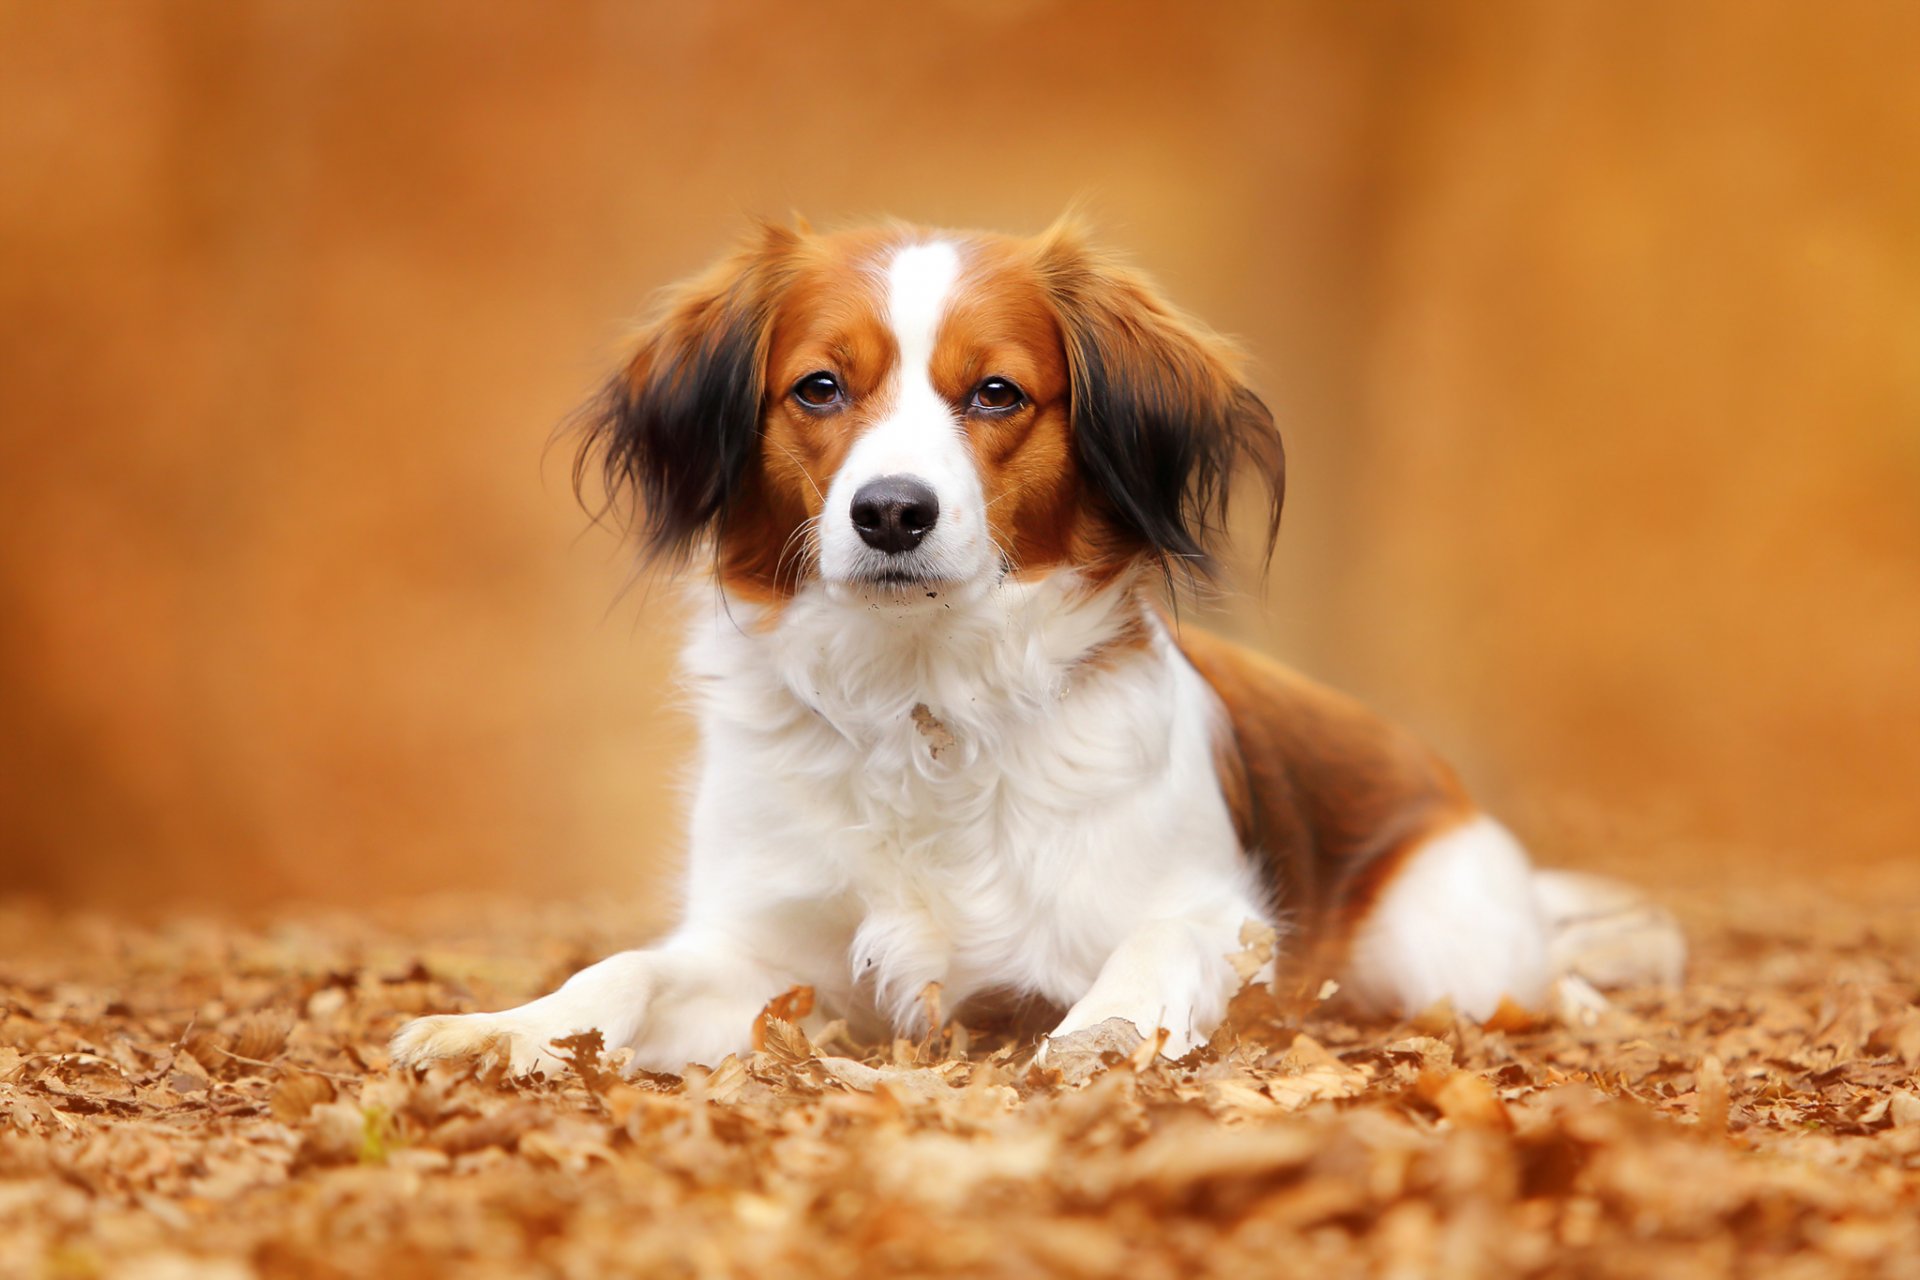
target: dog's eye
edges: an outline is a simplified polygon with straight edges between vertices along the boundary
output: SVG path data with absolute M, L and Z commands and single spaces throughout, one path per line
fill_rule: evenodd
M 817 371 L 804 377 L 793 387 L 791 395 L 804 406 L 813 410 L 826 410 L 838 406 L 845 396 L 838 379 L 827 371 Z
M 970 403 L 970 409 L 988 412 L 1005 412 L 1016 408 L 1025 402 L 1025 395 L 1018 386 L 1006 378 L 996 376 L 987 378 L 974 389 Z

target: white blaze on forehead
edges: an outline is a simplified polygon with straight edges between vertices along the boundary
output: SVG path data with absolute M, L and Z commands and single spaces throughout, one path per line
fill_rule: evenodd
M 889 323 L 899 348 L 901 374 L 908 378 L 927 369 L 931 361 L 939 325 L 961 266 L 957 250 L 950 242 L 938 241 L 913 245 L 897 252 L 887 270 Z

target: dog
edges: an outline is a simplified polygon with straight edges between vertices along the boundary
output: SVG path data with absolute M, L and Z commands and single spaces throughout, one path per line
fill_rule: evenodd
M 1208 1041 L 1240 984 L 1232 957 L 1250 920 L 1278 927 L 1282 948 L 1330 954 L 1344 995 L 1364 1009 L 1411 1014 L 1447 999 L 1460 1014 L 1485 1019 L 1506 999 L 1535 1008 L 1584 961 L 1608 981 L 1672 980 L 1684 951 L 1667 918 L 1605 884 L 1536 870 L 1511 834 L 1475 806 L 1450 768 L 1405 731 L 1292 671 L 1174 620 L 1167 589 L 1210 574 L 1235 479 L 1263 493 L 1270 554 L 1286 485 L 1281 437 L 1229 347 L 1067 221 L 1032 239 L 891 225 L 829 234 L 765 223 L 711 271 L 673 290 L 606 391 L 584 411 L 576 483 L 597 470 L 653 561 L 703 564 L 717 589 L 698 602 L 683 661 L 702 732 L 681 923 L 663 942 L 594 963 L 552 993 L 506 1012 L 422 1017 L 397 1032 L 395 1063 L 492 1055 L 517 1074 L 561 1069 L 552 1041 L 594 1028 L 637 1069 L 672 1072 L 748 1050 L 757 1013 L 797 984 L 858 1025 L 923 1030 L 922 990 L 937 981 L 949 1006 L 1008 997 L 1042 1009 L 1055 1039 L 1120 1018 L 1174 1059 Z

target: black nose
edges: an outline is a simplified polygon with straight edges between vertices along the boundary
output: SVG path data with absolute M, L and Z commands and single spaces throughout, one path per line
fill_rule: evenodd
M 873 479 L 862 485 L 853 496 L 850 511 L 852 523 L 862 539 L 870 546 L 887 553 L 899 553 L 915 548 L 936 523 L 939 511 L 937 495 L 923 482 L 909 475 L 891 475 Z

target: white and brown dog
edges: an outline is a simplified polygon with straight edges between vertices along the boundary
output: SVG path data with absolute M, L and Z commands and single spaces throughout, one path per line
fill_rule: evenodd
M 830 236 L 769 225 L 715 270 L 677 289 L 588 417 L 582 468 L 602 467 L 615 498 L 632 497 L 647 551 L 670 560 L 709 550 L 718 598 L 701 610 L 684 654 L 703 733 L 681 925 L 656 947 L 614 955 L 515 1010 L 414 1020 L 394 1038 L 397 1063 L 496 1052 L 517 1072 L 558 1067 L 551 1041 L 593 1027 L 641 1068 L 674 1071 L 748 1049 L 756 1012 L 790 986 L 812 985 L 827 1010 L 914 1027 L 925 983 L 941 982 L 949 1005 L 1009 993 L 1049 1007 L 1054 1036 L 1121 1017 L 1179 1057 L 1214 1032 L 1237 985 L 1230 957 L 1248 920 L 1281 923 L 1292 946 L 1334 944 L 1345 991 L 1378 1010 L 1417 1011 L 1444 997 L 1466 1015 L 1487 1016 L 1505 998 L 1537 1006 L 1569 963 L 1596 889 L 1581 879 L 1536 872 L 1507 830 L 1475 808 L 1448 767 L 1409 735 L 1338 694 L 1195 629 L 1173 629 L 1159 603 L 1166 580 L 1203 571 L 1237 472 L 1265 485 L 1276 530 L 1285 469 L 1271 415 L 1238 376 L 1230 349 L 1064 225 L 1033 239 L 891 226 Z M 1598 977 L 1670 977 L 1680 961 L 1677 934 L 1652 917 Z

